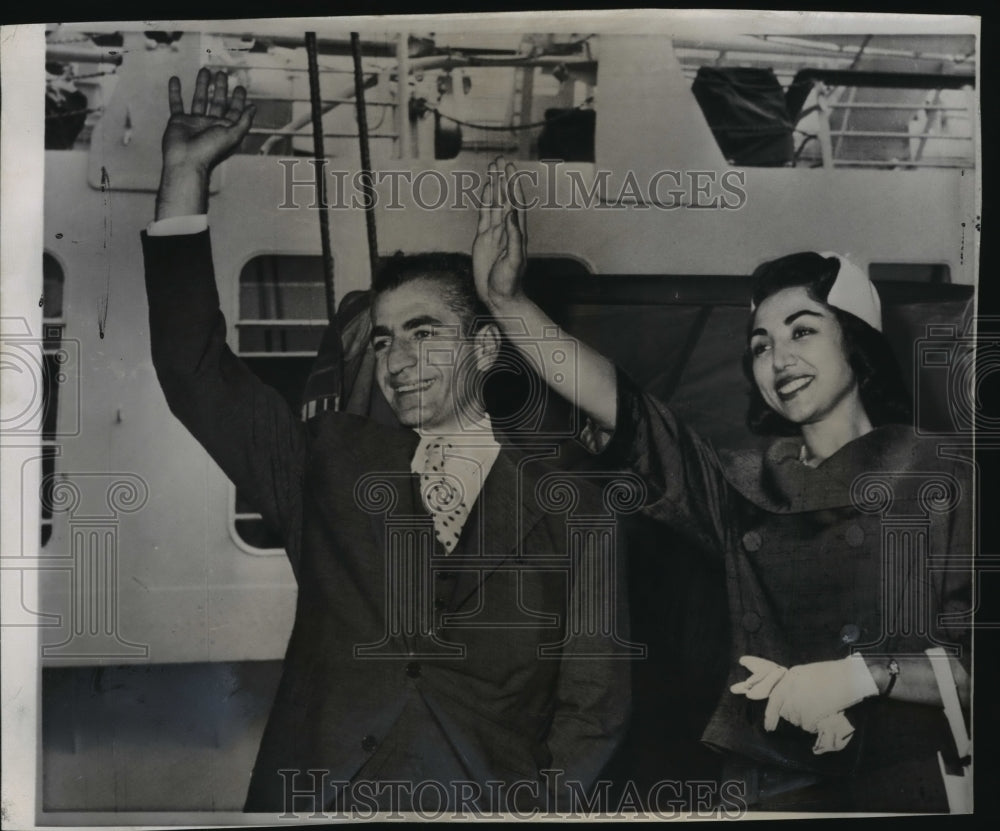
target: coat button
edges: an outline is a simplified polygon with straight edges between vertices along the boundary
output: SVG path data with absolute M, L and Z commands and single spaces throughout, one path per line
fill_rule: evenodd
M 861 630 L 859 626 L 853 623 L 845 624 L 840 631 L 840 639 L 843 644 L 855 644 L 860 638 L 861 634 Z
M 858 547 L 863 544 L 865 536 L 863 529 L 858 525 L 852 525 L 846 530 L 845 539 L 848 545 L 852 547 Z
M 446 580 L 450 579 L 454 576 L 454 572 L 440 570 L 435 573 L 436 578 L 440 580 Z
M 749 611 L 744 613 L 741 619 L 741 624 L 743 629 L 748 632 L 755 632 L 759 630 L 761 626 L 761 618 L 759 614 L 753 611 Z
M 447 605 L 445 601 L 440 598 L 436 598 L 433 603 L 434 609 L 440 611 L 446 609 Z
M 361 742 L 361 748 L 367 752 L 373 751 L 377 745 L 377 741 L 375 737 L 371 735 L 366 735 Z
M 405 671 L 410 678 L 418 678 L 421 674 L 421 666 L 419 662 L 413 661 L 406 664 Z
M 749 552 L 756 552 L 762 547 L 762 537 L 757 531 L 747 531 L 742 538 L 742 543 L 745 550 Z

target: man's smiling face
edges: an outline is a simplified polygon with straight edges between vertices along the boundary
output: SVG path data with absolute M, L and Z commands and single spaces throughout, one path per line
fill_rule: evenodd
M 481 415 L 470 373 L 475 368 L 478 346 L 475 337 L 465 337 L 467 321 L 447 303 L 445 284 L 432 277 L 419 277 L 376 295 L 372 311 L 372 341 L 376 357 L 376 375 L 378 384 L 401 424 L 428 432 L 447 434 L 462 431 L 462 425 L 477 420 Z

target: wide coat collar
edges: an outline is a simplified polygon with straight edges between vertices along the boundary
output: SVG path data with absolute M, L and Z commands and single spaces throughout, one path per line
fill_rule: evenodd
M 789 513 L 837 508 L 855 504 L 856 496 L 852 497 L 852 490 L 858 477 L 866 473 L 884 472 L 890 474 L 913 469 L 925 450 L 916 438 L 912 427 L 893 424 L 879 427 L 847 444 L 814 468 L 801 462 L 802 439 L 795 437 L 776 440 L 763 454 L 753 450 L 719 453 L 725 479 L 750 502 L 770 512 Z

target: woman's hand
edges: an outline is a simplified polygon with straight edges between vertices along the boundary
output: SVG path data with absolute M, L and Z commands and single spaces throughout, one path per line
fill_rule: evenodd
M 489 164 L 487 179 L 480 194 L 481 202 L 478 227 L 472 250 L 473 267 L 477 293 L 491 311 L 496 312 L 502 309 L 504 304 L 521 299 L 523 290 L 522 282 L 527 260 L 527 241 L 523 206 L 525 202 L 520 182 L 512 179 L 516 172 L 515 167 L 499 158 Z
M 787 672 L 787 668 L 769 660 L 755 656 L 746 655 L 739 658 L 739 664 L 749 670 L 751 674 L 747 679 L 731 686 L 730 691 L 735 694 L 741 694 L 752 700 L 761 700 L 768 697 L 775 686 Z
M 842 711 L 873 692 L 874 680 L 869 689 L 860 673 L 868 671 L 863 662 L 856 659 L 841 661 L 820 662 L 787 668 L 759 656 L 743 656 L 738 662 L 752 673 L 748 678 L 731 686 L 730 691 L 735 694 L 741 694 L 752 700 L 768 699 L 764 725 L 766 730 L 774 731 L 781 717 L 817 736 L 812 752 L 817 755 L 841 750 L 848 744 L 855 729 Z
M 499 158 L 489 165 L 487 181 L 482 189 L 478 228 L 472 249 L 473 269 L 477 293 L 513 346 L 551 388 L 589 416 L 598 428 L 614 431 L 617 417 L 617 377 L 614 365 L 606 358 L 558 327 L 524 292 L 522 283 L 527 260 L 524 209 L 526 204 L 515 167 Z
M 843 712 L 839 712 L 822 718 L 817 724 L 817 737 L 812 749 L 814 754 L 819 755 L 830 752 L 834 752 L 842 750 L 846 747 L 854 733 L 854 728 Z
M 803 664 L 792 667 L 778 681 L 770 692 L 763 725 L 766 730 L 773 731 L 781 718 L 810 732 L 817 732 L 819 723 L 823 718 L 845 710 L 864 699 L 878 694 L 878 688 L 863 658 L 856 655 L 844 659 Z

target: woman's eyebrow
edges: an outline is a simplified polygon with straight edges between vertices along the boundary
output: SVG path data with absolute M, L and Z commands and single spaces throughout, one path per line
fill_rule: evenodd
M 818 311 L 809 309 L 802 309 L 790 315 L 783 320 L 784 325 L 788 326 L 801 316 L 808 315 L 819 317 L 824 317 L 823 313 Z M 767 337 L 768 333 L 765 328 L 759 327 L 751 331 L 750 338 L 759 335 Z
M 785 318 L 784 325 L 789 325 L 803 315 L 810 315 L 818 317 L 825 317 L 822 313 L 818 311 L 809 309 L 804 309 L 791 314 Z

